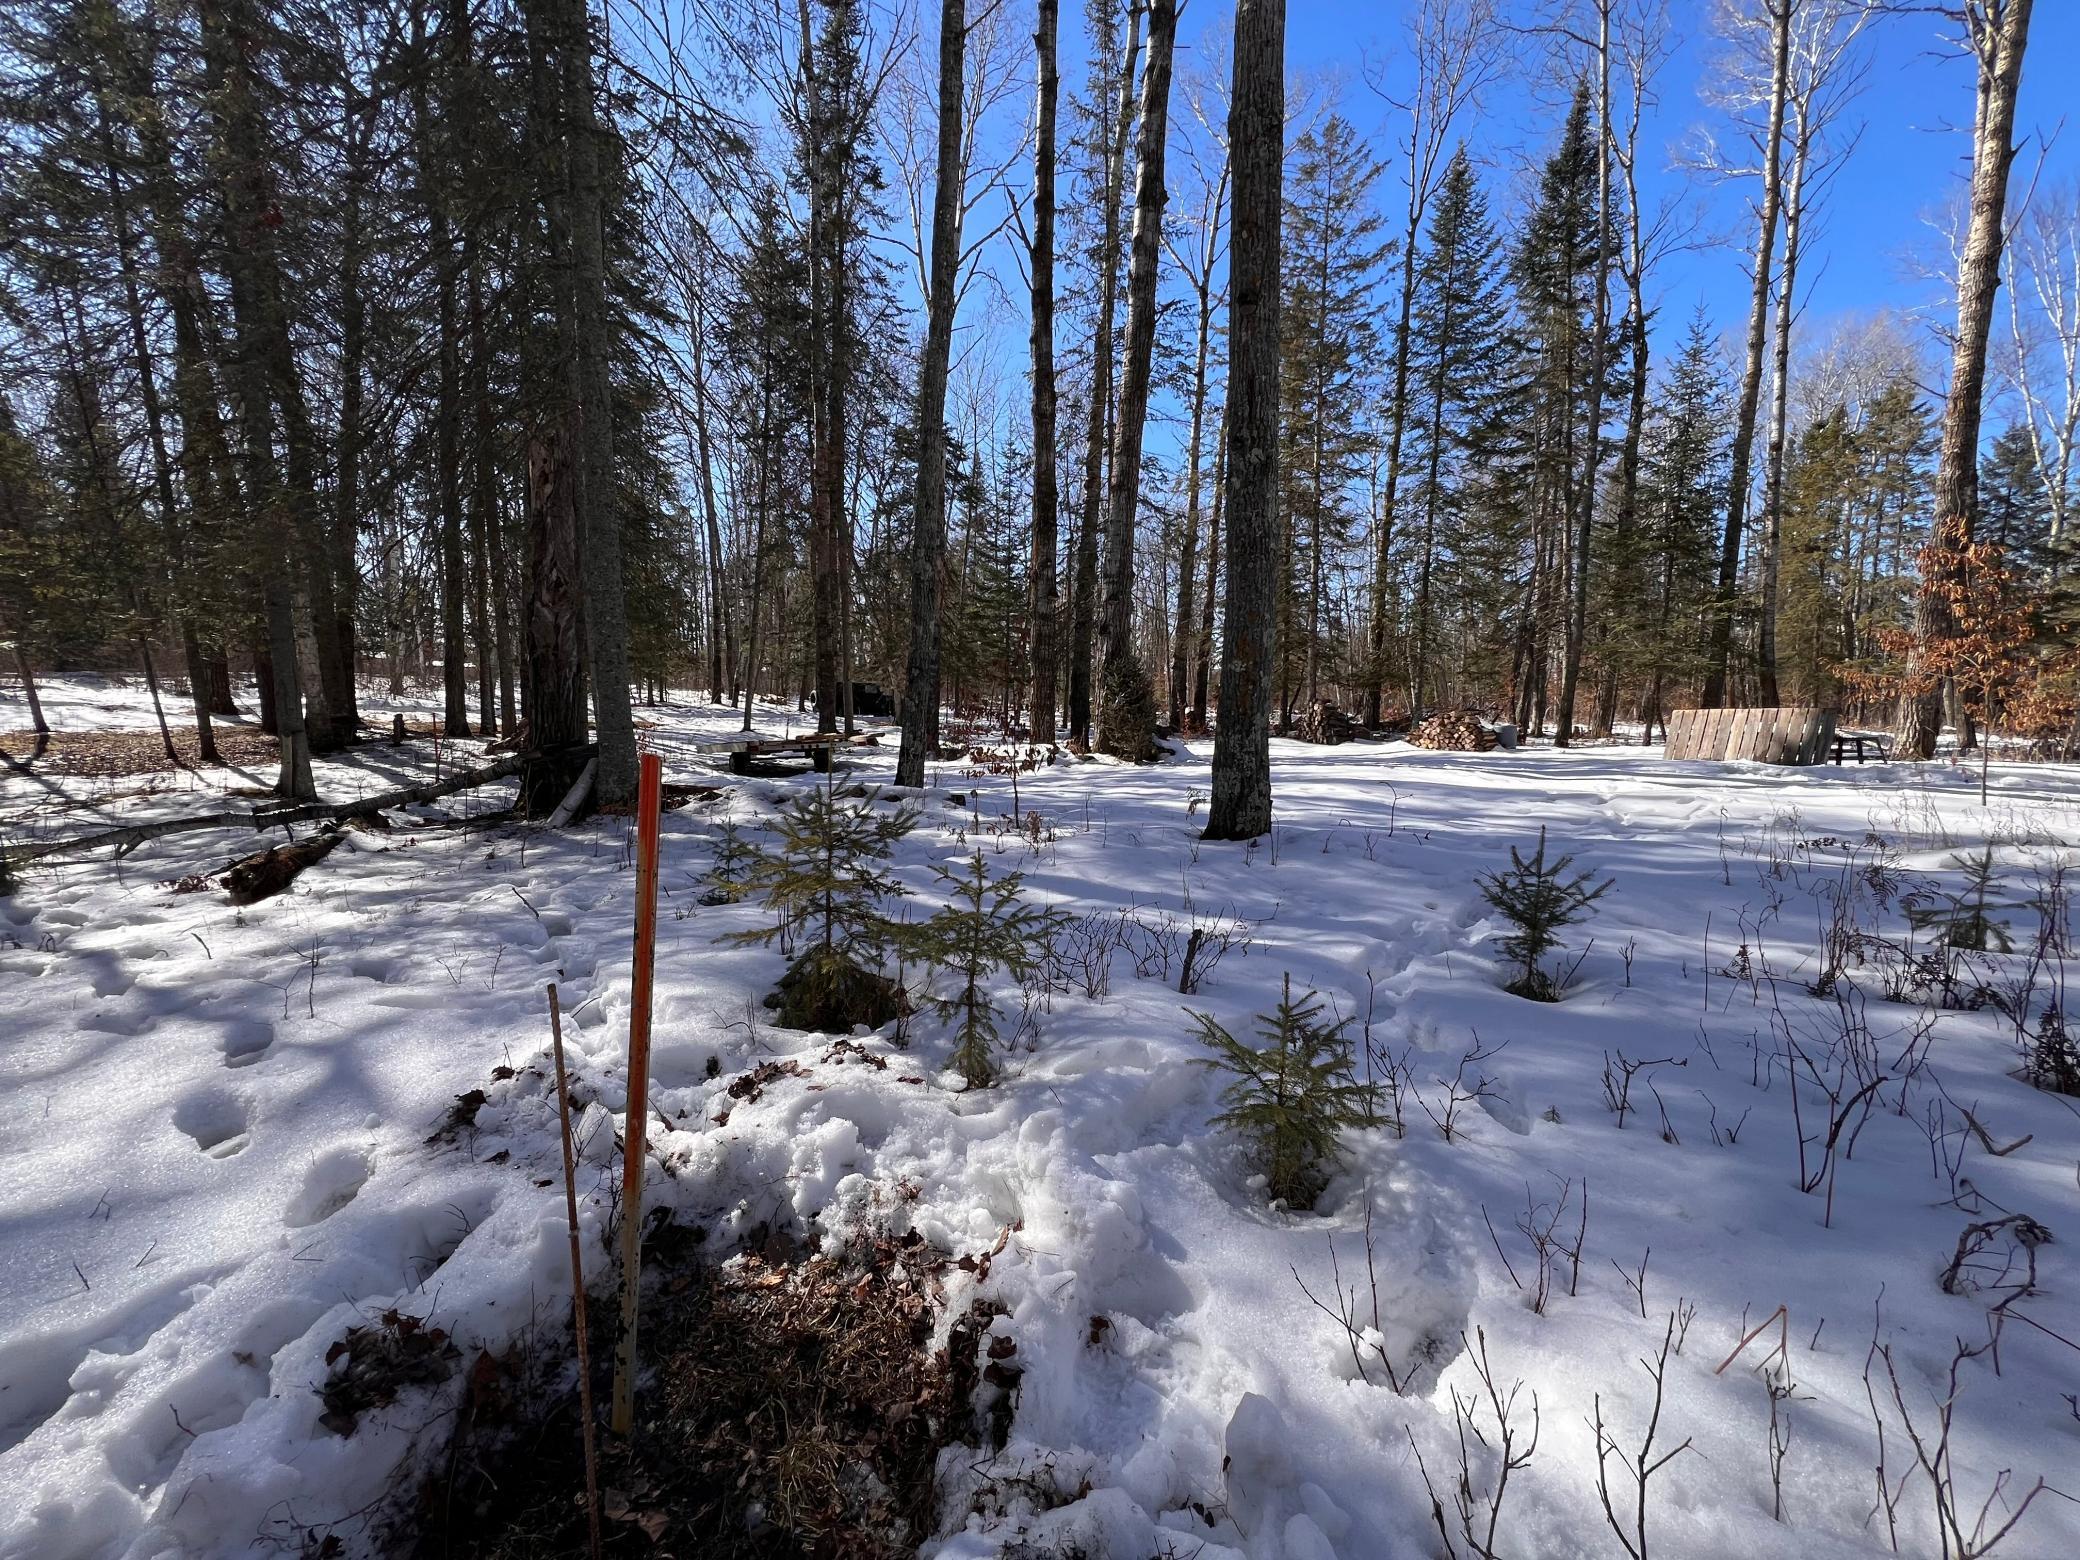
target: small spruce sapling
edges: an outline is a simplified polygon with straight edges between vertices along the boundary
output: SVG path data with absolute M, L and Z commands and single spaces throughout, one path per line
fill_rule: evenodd
M 1261 1046 L 1237 1038 L 1205 1012 L 1189 1013 L 1214 1056 L 1193 1059 L 1228 1076 L 1221 1098 L 1227 1107 L 1213 1124 L 1235 1130 L 1251 1142 L 1272 1196 L 1295 1208 L 1310 1208 L 1341 1156 L 1341 1131 L 1370 1121 L 1370 1091 L 1355 1078 L 1353 1046 L 1345 1032 L 1351 1020 L 1323 1021 L 1321 1000 L 1312 990 L 1295 1002 L 1287 974 L 1276 1013 L 1256 1015 Z
M 952 899 L 917 929 L 915 947 L 927 961 L 950 974 L 958 984 L 952 995 L 933 999 L 932 1005 L 941 1018 L 959 1022 L 950 1063 L 973 1089 L 996 1082 L 999 1007 L 983 985 L 994 971 L 1023 983 L 1047 965 L 1056 929 L 1068 919 L 1061 911 L 1021 903 L 1024 875 L 1015 871 L 991 878 L 980 850 L 976 850 L 958 870 L 941 865 L 936 869 L 939 880 L 949 888 Z
M 746 896 L 752 868 L 758 857 L 757 847 L 747 840 L 740 825 L 730 819 L 721 823 L 721 831 L 707 875 L 709 889 L 702 899 L 704 904 L 717 905 L 738 902 Z
M 1548 864 L 1546 857 L 1546 832 L 1541 828 L 1537 850 L 1528 861 L 1512 846 L 1510 871 L 1480 876 L 1479 883 L 1484 899 L 1518 929 L 1499 944 L 1501 951 L 1517 965 L 1518 975 L 1504 988 L 1518 996 L 1537 1001 L 1558 1001 L 1559 987 L 1540 965 L 1545 955 L 1561 945 L 1558 931 L 1585 918 L 1599 899 L 1614 886 L 1614 878 L 1591 885 L 1595 874 L 1587 870 L 1570 878 L 1565 875 L 1574 858 L 1566 855 Z
M 1943 945 L 1954 950 L 2010 953 L 2014 945 L 2006 922 L 1995 913 L 2026 908 L 2022 902 L 2000 899 L 1992 848 L 1988 847 L 1976 856 L 1952 856 L 1950 864 L 1964 875 L 1965 885 L 1955 894 L 1936 889 L 1914 896 L 1907 908 L 1909 922 L 1916 930 L 1937 932 Z
M 873 789 L 841 803 L 828 783 L 790 801 L 774 826 L 780 838 L 775 849 L 752 843 L 740 881 L 775 917 L 774 925 L 726 934 L 723 941 L 739 944 L 779 944 L 784 953 L 800 949 L 767 1005 L 778 1009 L 783 1026 L 843 1034 L 860 1022 L 876 1027 L 899 1015 L 903 1005 L 900 987 L 877 969 L 898 939 L 900 928 L 882 908 L 885 901 L 903 895 L 905 886 L 883 866 L 918 820 L 914 807 L 878 812 Z

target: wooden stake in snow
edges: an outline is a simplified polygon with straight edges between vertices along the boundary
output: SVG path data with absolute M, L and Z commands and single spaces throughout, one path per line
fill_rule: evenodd
M 646 1124 L 652 981 L 655 936 L 662 763 L 656 753 L 641 756 L 637 805 L 637 896 L 633 954 L 622 1209 L 621 1252 L 623 1273 L 622 1326 L 616 1368 L 612 1429 L 624 1436 L 632 1431 L 636 1365 L 643 1171 L 646 1157 Z
M 590 1549 L 593 1560 L 600 1560 L 602 1544 L 586 1306 L 575 1187 L 574 1147 L 571 1128 L 567 1079 L 561 1035 L 559 991 L 552 981 L 546 988 L 551 1019 L 573 1289 L 574 1327 L 579 1374 Z

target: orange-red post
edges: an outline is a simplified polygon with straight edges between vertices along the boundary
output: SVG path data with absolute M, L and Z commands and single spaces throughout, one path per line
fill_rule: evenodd
M 624 1436 L 632 1431 L 636 1366 L 643 1172 L 647 1155 L 647 1095 L 657 897 L 662 761 L 656 753 L 641 756 L 637 805 L 637 888 L 631 992 L 627 1099 L 624 1129 L 625 1150 L 622 1196 L 621 1254 L 623 1271 L 622 1328 L 618 1352 L 612 1418 L 612 1430 Z

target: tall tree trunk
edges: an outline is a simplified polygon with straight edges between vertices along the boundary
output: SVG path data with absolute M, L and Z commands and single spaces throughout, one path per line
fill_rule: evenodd
M 186 537 L 176 495 L 155 362 L 150 343 L 127 198 L 121 182 L 106 85 L 96 72 L 97 124 L 140 403 L 144 414 L 161 527 L 177 601 L 188 589 Z M 192 621 L 184 605 L 177 605 L 176 615 L 201 763 L 219 763 L 210 714 L 206 671 Z M 161 714 L 162 735 L 170 761 L 177 758 Z
M 1207 710 L 1214 644 L 1224 509 L 1228 430 L 1227 404 L 1224 397 L 1215 447 L 1212 483 L 1213 500 L 1207 528 L 1207 565 L 1199 607 L 1191 710 L 1187 727 L 1195 736 L 1208 730 Z
M 529 816 L 545 816 L 561 802 L 581 767 L 587 728 L 578 599 L 583 588 L 578 555 L 577 494 L 577 409 L 567 405 L 562 412 L 544 417 L 531 434 L 527 457 L 527 516 L 528 584 L 523 634 L 530 761 L 522 780 L 522 811 Z
M 835 179 L 831 161 L 837 155 L 815 55 L 809 0 L 797 0 L 800 69 L 806 121 L 803 154 L 808 191 L 808 364 L 810 413 L 809 568 L 812 597 L 811 648 L 818 732 L 834 732 L 839 712 L 838 663 L 839 578 L 836 535 L 843 494 L 843 392 L 839 358 L 844 314 L 838 292 L 843 247 L 835 232 Z
M 940 586 L 946 534 L 946 446 L 945 409 L 955 308 L 962 211 L 962 120 L 966 17 L 965 0 L 941 0 L 936 171 L 931 237 L 927 327 L 919 375 L 915 506 L 910 564 L 911 624 L 896 783 L 920 788 L 935 726 L 940 686 Z
M 1612 0 L 1599 0 L 1597 131 L 1598 198 L 1594 309 L 1584 472 L 1569 519 L 1573 541 L 1572 591 L 1564 635 L 1562 685 L 1556 719 L 1555 746 L 1570 745 L 1588 623 L 1588 591 L 1602 446 L 1602 424 L 1608 374 L 1611 227 L 1610 14 Z
M 737 655 L 732 607 L 726 578 L 722 532 L 714 481 L 707 411 L 704 324 L 701 315 L 701 299 L 697 294 L 691 301 L 692 327 L 690 331 L 694 428 L 708 556 L 709 622 L 709 673 L 711 702 L 722 702 L 726 667 L 734 668 Z
M 468 510 L 471 636 L 478 658 L 479 731 L 487 737 L 501 730 L 496 700 L 504 649 L 492 619 L 494 580 L 491 539 L 498 524 L 496 474 L 496 423 L 491 405 L 483 278 L 484 263 L 474 231 L 465 235 L 466 304 L 468 320 L 471 476 Z
M 156 30 L 147 27 L 127 91 L 130 115 L 136 131 L 152 240 L 158 256 L 158 288 L 165 301 L 173 335 L 173 393 L 181 434 L 178 460 L 187 502 L 186 522 L 199 549 L 208 549 L 238 506 L 239 493 L 221 413 L 210 355 L 201 324 L 208 300 L 179 193 L 156 89 Z M 236 716 L 228 667 L 220 642 L 198 652 L 202 676 L 199 694 L 208 716 Z M 214 760 L 213 730 L 205 734 L 198 717 L 203 761 Z
M 1098 314 L 1094 336 L 1090 418 L 1088 423 L 1081 516 L 1077 537 L 1075 587 L 1072 605 L 1069 710 L 1069 740 L 1086 745 L 1091 739 L 1093 649 L 1097 631 L 1100 541 L 1106 524 L 1108 488 L 1106 458 L 1111 444 L 1113 416 L 1113 334 L 1117 295 L 1117 273 L 1126 148 L 1132 125 L 1135 78 L 1140 47 L 1143 4 L 1135 3 L 1130 12 L 1128 38 L 1120 79 L 1117 111 L 1107 139 L 1098 272 Z
M 367 230 L 366 191 L 372 178 L 371 147 L 382 95 L 372 93 L 353 98 L 359 113 L 350 111 L 344 126 L 346 191 L 342 224 L 340 391 L 335 459 L 336 475 L 330 542 L 334 561 L 336 634 L 351 693 L 358 670 L 359 541 L 362 525 L 361 457 L 369 438 L 365 415 L 366 303 Z M 358 710 L 351 702 L 345 718 L 358 725 Z
M 1154 757 L 1152 688 L 1133 644 L 1134 546 L 1156 319 L 1156 284 L 1165 191 L 1164 176 L 1168 107 L 1177 16 L 1176 0 L 1150 0 L 1148 11 L 1148 59 L 1143 75 L 1136 163 L 1135 206 L 1130 245 L 1125 361 L 1111 466 L 1105 550 L 1104 608 L 1100 634 L 1104 666 L 1099 745 L 1117 756 L 1140 760 Z
M 461 420 L 459 263 L 450 206 L 454 203 L 454 37 L 451 5 L 437 46 L 430 44 L 425 32 L 429 19 L 423 9 L 414 14 L 415 48 L 423 73 L 414 90 L 415 136 L 419 187 L 425 206 L 435 295 L 437 379 L 432 413 L 435 439 L 434 492 L 443 670 L 443 732 L 450 737 L 469 737 L 466 615 L 468 593 L 461 484 L 460 424 Z M 440 89 L 442 129 L 437 131 L 428 78 Z
M 1763 156 L 1763 185 L 1753 262 L 1746 353 L 1731 448 L 1726 517 L 1721 538 L 1717 592 L 1714 600 L 1706 678 L 1701 703 L 1709 709 L 1726 703 L 1734 614 L 1738 599 L 1739 562 L 1751 482 L 1751 465 L 1772 289 L 1771 274 L 1781 197 L 1781 143 L 1788 84 L 1791 22 L 1798 0 L 1765 0 L 1771 27 L 1771 87 Z
M 1030 242 L 1033 496 L 1030 574 L 1031 604 L 1029 723 L 1032 741 L 1053 744 L 1056 734 L 1059 591 L 1059 496 L 1056 464 L 1057 404 L 1054 363 L 1056 121 L 1059 90 L 1058 53 L 1059 0 L 1038 0 L 1035 41 L 1038 74 L 1032 232 Z
M 275 725 L 281 749 L 277 794 L 299 800 L 315 800 L 297 654 L 292 579 L 300 549 L 290 491 L 297 473 L 285 484 L 275 462 L 276 412 L 283 390 L 279 360 L 289 346 L 281 312 L 274 246 L 276 207 L 257 94 L 243 44 L 258 30 L 247 0 L 200 0 L 197 10 L 211 92 L 219 104 L 218 181 L 223 199 L 225 260 L 238 339 L 235 384 L 243 426 L 247 497 L 257 523 L 254 535 L 262 584 Z M 283 407 L 284 441 L 294 444 L 287 407 Z
M 1805 182 L 1813 136 L 1802 104 L 1798 131 L 1795 137 L 1789 184 L 1783 202 L 1784 243 L 1775 310 L 1771 398 L 1765 458 L 1762 577 L 1757 663 L 1760 702 L 1767 708 L 1780 703 L 1777 640 L 1778 614 L 1781 595 L 1784 472 L 1788 426 L 1788 388 L 1791 332 L 1795 313 L 1795 289 L 1800 253 L 1800 226 Z
M 1278 518 L 1279 346 L 1280 262 L 1284 136 L 1285 0 L 1239 0 L 1236 14 L 1229 136 L 1234 165 L 1226 494 L 1228 570 L 1219 716 L 1206 837 L 1215 840 L 1251 839 L 1269 831 L 1272 813 L 1269 755 Z
M 1181 734 L 1187 731 L 1186 717 L 1195 629 L 1196 554 L 1201 521 L 1203 440 L 1212 321 L 1212 293 L 1210 276 L 1202 272 L 1195 280 L 1197 323 L 1186 460 L 1186 509 L 1180 553 L 1177 602 L 1168 692 L 1168 718 L 1171 729 Z
M 2016 104 L 2033 0 L 1967 0 L 1962 15 L 1977 68 L 1969 225 L 1958 271 L 1958 325 L 1936 477 L 1937 534 L 1948 525 L 1969 543 L 1977 517 L 1979 447 L 1987 347 L 2003 256 L 2008 177 L 2016 152 L 2013 135 Z M 1942 691 L 1937 687 L 1905 702 L 1897 750 L 1903 759 L 1932 758 L 1942 719 Z M 1951 636 L 1954 628 L 1945 593 L 1957 583 L 1945 573 L 1923 578 L 1917 606 L 1916 635 L 1923 649 Z
M 602 808 L 630 805 L 636 788 L 636 749 L 630 697 L 627 622 L 616 484 L 611 366 L 617 327 L 607 301 L 603 169 L 611 134 L 596 113 L 591 38 L 586 0 L 554 0 L 561 46 L 562 104 L 566 121 L 572 275 L 570 359 L 575 399 L 581 410 L 579 429 L 580 563 L 584 584 L 583 620 L 598 750 L 595 795 Z

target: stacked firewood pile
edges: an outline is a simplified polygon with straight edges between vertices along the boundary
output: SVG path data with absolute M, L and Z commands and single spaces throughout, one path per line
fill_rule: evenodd
M 1428 749 L 1445 751 L 1484 752 L 1494 750 L 1498 745 L 1498 738 L 1471 708 L 1462 708 L 1438 712 L 1415 724 L 1406 738 L 1413 745 Z
M 1355 720 L 1329 701 L 1317 699 L 1311 703 L 1295 723 L 1293 735 L 1302 742 L 1333 745 L 1349 741 L 1361 734 L 1361 729 Z

